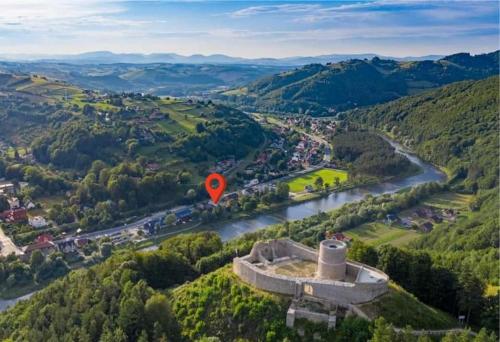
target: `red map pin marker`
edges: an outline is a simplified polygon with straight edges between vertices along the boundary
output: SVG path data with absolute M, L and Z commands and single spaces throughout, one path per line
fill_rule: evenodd
M 206 179 L 205 184 L 206 190 L 210 196 L 215 205 L 216 204 L 217 204 L 225 190 L 226 186 L 226 181 L 224 177 L 220 174 L 216 173 L 211 173 Z M 212 188 L 212 182 L 216 180 L 218 184 L 216 188 Z

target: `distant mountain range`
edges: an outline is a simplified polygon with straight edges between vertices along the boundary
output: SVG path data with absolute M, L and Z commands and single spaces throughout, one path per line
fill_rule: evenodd
M 108 64 L 76 64 L 49 62 L 0 62 L 0 72 L 16 74 L 16 75 L 37 74 L 68 82 L 86 89 L 97 89 L 102 91 L 123 92 L 143 92 L 157 95 L 180 96 L 205 95 L 209 92 L 241 86 L 266 76 L 278 73 L 288 69 L 287 67 L 260 65 L 262 66 L 230 64 L 221 65 L 209 64 L 167 64 L 163 63 L 143 64 L 130 64 L 126 63 Z
M 453 82 L 470 79 L 480 79 L 499 74 L 499 51 L 473 56 L 466 53 L 451 55 L 435 61 L 402 61 L 386 60 L 376 57 L 370 60 L 357 59 L 324 65 L 320 64 L 312 64 L 260 79 L 245 86 L 222 93 L 219 98 L 248 110 L 256 110 L 268 112 L 283 112 L 306 113 L 313 115 L 324 115 L 353 108 L 391 101 L 400 97 L 417 93 Z
M 72 55 L 39 55 L 17 54 L 0 54 L 0 60 L 24 62 L 50 62 L 80 64 L 106 64 L 121 63 L 144 64 L 154 63 L 211 64 L 244 64 L 261 65 L 284 66 L 299 66 L 314 63 L 321 63 L 323 64 L 331 62 L 335 63 L 352 59 L 371 59 L 375 57 L 400 61 L 436 60 L 443 57 L 439 55 L 432 55 L 417 57 L 395 57 L 383 56 L 371 53 L 361 54 L 334 54 L 306 57 L 268 58 L 258 58 L 254 59 L 248 58 L 233 57 L 221 54 L 207 55 L 196 54 L 189 56 L 185 56 L 173 53 L 158 53 L 148 54 L 126 53 L 115 53 L 107 51 L 97 51 Z

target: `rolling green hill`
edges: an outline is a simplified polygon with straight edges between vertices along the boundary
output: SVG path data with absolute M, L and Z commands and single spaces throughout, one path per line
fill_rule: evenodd
M 403 328 L 409 325 L 416 329 L 448 329 L 458 327 L 458 323 L 453 317 L 446 313 L 437 309 L 431 307 L 425 304 L 396 284 L 390 283 L 389 288 L 389 292 L 383 295 L 372 302 L 360 305 L 361 310 L 371 319 L 375 319 L 380 316 L 384 317 L 387 321 L 397 327 Z
M 149 211 L 179 204 L 191 203 L 207 195 L 200 183 L 217 161 L 231 158 L 237 160 L 247 157 L 264 139 L 263 129 L 260 125 L 241 111 L 210 102 L 165 98 L 134 93 L 107 94 L 81 89 L 73 85 L 36 76 L 0 74 L 3 84 L 0 89 L 0 176 L 9 180 L 30 182 L 23 192 L 24 198 L 36 201 L 56 195 L 60 203 L 50 208 L 50 219 L 60 224 L 78 223 L 82 229 L 97 229 L 142 210 Z M 13 228 L 12 234 L 18 244 L 30 243 L 39 231 Z M 73 209 L 61 206 L 63 200 L 71 201 Z M 51 232 L 56 235 L 62 232 L 58 229 Z M 81 210 L 82 215 L 73 215 Z
M 377 58 L 369 60 L 354 60 L 326 65 L 316 64 L 307 65 L 302 68 L 263 78 L 248 85 L 238 93 L 230 92 L 221 95 L 222 98 L 248 109 L 255 109 L 260 111 L 308 113 L 314 115 L 323 115 L 353 108 L 386 102 L 403 96 L 415 94 L 427 89 L 458 81 L 469 79 L 481 79 L 498 73 L 499 57 L 498 51 L 487 54 L 473 56 L 464 53 L 448 56 L 437 61 L 399 62 Z
M 67 63 L 47 62 L 18 63 L 0 62 L 0 72 L 13 73 L 41 74 L 79 86 L 86 89 L 98 89 L 103 91 L 126 92 L 143 92 L 157 95 L 182 96 L 197 95 L 218 89 L 243 85 L 265 76 L 285 70 L 289 67 L 274 66 L 236 65 L 223 65 L 203 64 L 199 65 L 158 63 L 142 64 L 119 63 L 113 64 L 87 64 L 79 65 Z
M 415 96 L 407 97 L 385 104 L 363 109 L 354 110 L 346 114 L 349 119 L 388 132 L 411 148 L 427 160 L 447 168 L 457 186 L 469 191 L 492 188 L 498 185 L 498 148 L 498 135 L 499 77 L 492 77 L 484 80 L 459 82 Z

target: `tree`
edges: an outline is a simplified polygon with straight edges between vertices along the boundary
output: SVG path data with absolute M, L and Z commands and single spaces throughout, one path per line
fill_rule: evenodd
M 145 304 L 145 309 L 146 321 L 149 326 L 150 324 L 150 332 L 154 328 L 158 329 L 163 333 L 167 334 L 172 336 L 175 328 L 175 320 L 172 314 L 170 306 L 167 298 L 164 294 L 156 293 L 147 300 Z M 159 323 L 159 328 L 155 327 L 155 323 Z
M 279 199 L 284 200 L 288 199 L 289 195 L 289 186 L 288 184 L 283 182 L 280 182 L 277 184 L 276 193 Z
M 334 176 L 334 183 L 337 188 L 340 184 L 340 179 L 337 175 L 335 178 Z
M 460 309 L 466 312 L 466 324 L 469 324 L 470 315 L 473 310 L 480 308 L 483 301 L 483 295 L 485 288 L 484 283 L 473 274 L 471 270 L 467 267 L 462 271 L 459 276 L 458 303 Z
M 45 260 L 45 258 L 43 254 L 38 250 L 36 250 L 31 254 L 30 261 L 30 267 L 32 271 L 37 271 L 41 265 L 42 265 Z
M 374 329 L 372 339 L 369 341 L 374 342 L 389 342 L 396 341 L 397 337 L 392 325 L 388 324 L 384 318 L 380 317 L 375 320 L 374 325 Z
M 323 178 L 320 176 L 318 176 L 315 180 L 314 182 L 315 186 L 318 190 L 321 190 L 323 187 Z
M 100 252 L 102 257 L 107 258 L 112 255 L 112 247 L 111 243 L 107 242 L 100 244 Z
M 177 219 L 175 214 L 170 214 L 164 217 L 164 223 L 168 226 L 173 225 L 176 221 Z
M 206 127 L 205 126 L 202 122 L 198 122 L 196 125 L 196 129 L 197 133 L 202 133 L 206 131 Z
M 492 331 L 489 335 L 488 332 L 485 328 L 482 328 L 476 336 L 474 337 L 473 342 L 494 342 L 498 341 L 498 339 L 496 335 Z
M 363 243 L 362 241 L 355 239 L 351 244 L 348 250 L 348 255 L 347 253 L 348 258 L 371 266 L 376 266 L 378 261 L 378 257 L 377 252 L 374 248 Z
M 364 319 L 356 317 L 351 316 L 344 319 L 336 331 L 336 336 L 335 341 L 342 342 L 361 342 L 366 341 L 371 337 L 370 330 L 370 322 Z
M 6 196 L 0 195 L 0 212 L 2 212 L 10 209 L 10 206 L 8 200 Z

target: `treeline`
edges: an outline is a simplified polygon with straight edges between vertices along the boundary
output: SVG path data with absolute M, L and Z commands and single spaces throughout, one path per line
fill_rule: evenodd
M 448 168 L 452 176 L 452 182 L 458 190 L 475 192 L 479 189 L 489 189 L 498 186 L 499 162 L 498 120 L 499 94 L 499 77 L 495 76 L 484 80 L 455 83 L 420 95 L 407 97 L 387 104 L 352 111 L 347 115 L 348 119 L 389 132 L 399 140 L 413 149 L 424 159 Z
M 60 194 L 67 190 L 71 189 L 72 183 L 68 180 L 57 174 L 49 173 L 38 166 L 4 162 L 0 158 L 0 175 L 10 180 L 20 182 L 22 181 L 30 183 L 23 191 L 23 195 L 31 199 L 42 196 L 46 196 Z
M 144 162 L 138 162 L 134 163 L 124 162 L 113 167 L 97 159 L 93 163 L 84 179 L 77 185 L 76 189 L 68 200 L 66 205 L 62 204 L 57 204 L 52 207 L 49 213 L 49 218 L 60 224 L 77 221 L 83 230 L 96 229 L 104 225 L 109 224 L 121 217 L 123 213 L 139 208 L 160 203 L 169 203 L 173 204 L 185 197 L 182 190 L 186 190 L 185 184 L 191 180 L 190 172 L 182 172 L 175 174 L 163 171 L 152 173 L 147 171 Z M 194 199 L 205 191 L 202 186 L 194 187 L 195 194 Z
M 39 251 L 34 251 L 27 262 L 20 260 L 17 256 L 11 255 L 7 257 L 0 257 L 0 287 L 1 291 L 8 292 L 24 286 L 29 286 L 37 283 L 41 283 L 64 275 L 69 272 L 69 268 L 61 253 L 55 253 L 46 257 Z
M 466 324 L 489 329 L 498 333 L 498 297 L 484 297 L 486 282 L 469 269 L 463 269 L 459 270 L 442 266 L 438 261 L 434 260 L 428 252 L 408 249 L 400 249 L 386 244 L 376 250 L 358 241 L 354 241 L 348 253 L 349 258 L 365 263 L 383 270 L 394 281 L 402 286 L 423 302 L 447 312 L 454 317 L 461 315 L 466 316 Z
M 339 134 L 334 136 L 332 140 L 333 150 L 334 156 L 347 165 L 352 164 L 354 171 L 363 174 L 378 176 L 393 176 L 403 174 L 408 172 L 414 168 L 413 164 L 401 154 L 396 153 L 394 148 L 380 136 L 366 131 L 352 131 Z

